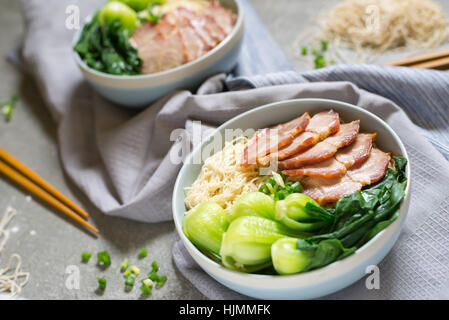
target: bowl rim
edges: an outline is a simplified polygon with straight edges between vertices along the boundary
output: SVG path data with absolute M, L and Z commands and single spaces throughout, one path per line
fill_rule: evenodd
M 331 99 L 311 98 L 303 98 L 299 99 L 290 99 L 266 104 L 247 111 L 236 116 L 222 124 L 187 156 L 179 172 L 175 182 L 172 199 L 172 212 L 177 232 L 188 252 L 199 265 L 208 272 L 216 273 L 214 275 L 232 282 L 242 282 L 251 287 L 267 289 L 273 288 L 280 289 L 289 289 L 293 287 L 311 287 L 343 275 L 355 269 L 362 263 L 374 255 L 381 247 L 385 245 L 397 229 L 402 227 L 408 212 L 408 207 L 410 199 L 411 172 L 409 158 L 403 142 L 391 127 L 378 116 L 367 110 L 349 103 Z M 268 275 L 245 273 L 228 269 L 209 258 L 193 245 L 182 231 L 182 219 L 177 219 L 176 204 L 180 190 L 181 178 L 184 174 L 192 157 L 208 143 L 216 133 L 227 127 L 229 123 L 248 116 L 276 106 L 295 102 L 306 103 L 319 103 L 328 104 L 325 108 L 329 109 L 334 105 L 364 113 L 364 114 L 383 125 L 398 144 L 402 154 L 408 161 L 407 172 L 407 183 L 405 191 L 405 196 L 400 206 L 400 215 L 392 224 L 380 232 L 352 255 L 323 267 L 303 273 L 288 275 Z
M 159 80 L 164 77 L 169 77 L 176 73 L 184 71 L 190 67 L 203 63 L 218 52 L 227 46 L 229 42 L 241 33 L 243 25 L 244 19 L 243 5 L 241 4 L 241 0 L 229 0 L 235 4 L 237 12 L 237 19 L 231 31 L 223 40 L 201 57 L 188 62 L 177 67 L 154 73 L 149 74 L 129 75 L 116 75 L 110 74 L 93 69 L 85 63 L 74 49 L 74 47 L 78 41 L 85 24 L 91 20 L 93 16 L 93 14 L 88 15 L 85 19 L 83 24 L 73 36 L 71 52 L 76 62 L 83 71 L 90 73 L 97 77 L 112 80 L 155 80 Z

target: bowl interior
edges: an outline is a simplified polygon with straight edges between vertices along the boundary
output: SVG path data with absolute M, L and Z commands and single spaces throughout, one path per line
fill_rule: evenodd
M 322 274 L 333 265 L 344 264 L 350 264 L 356 255 L 368 248 L 376 245 L 376 241 L 384 232 L 406 217 L 402 217 L 380 233 L 351 256 L 322 268 L 301 274 L 286 276 L 265 276 L 254 274 L 243 274 L 227 269 L 213 261 L 200 252 L 185 236 L 182 231 L 182 221 L 186 211 L 184 200 L 186 194 L 185 189 L 193 184 L 201 170 L 202 164 L 192 164 L 192 158 L 196 157 L 215 139 L 221 138 L 226 140 L 223 133 L 225 129 L 259 129 L 287 121 L 299 116 L 307 111 L 312 115 L 320 111 L 332 109 L 338 112 L 342 121 L 347 122 L 359 119 L 361 125 L 360 132 L 377 132 L 376 145 L 383 150 L 390 152 L 394 155 L 400 155 L 408 158 L 405 148 L 396 133 L 382 120 L 373 114 L 359 107 L 342 102 L 323 99 L 296 99 L 266 105 L 246 112 L 232 119 L 221 126 L 211 136 L 192 152 L 185 162 L 178 176 L 173 193 L 173 212 L 176 228 L 188 250 L 200 264 L 204 263 L 215 268 L 222 269 L 222 274 L 238 274 L 237 277 L 271 278 L 277 277 L 302 279 L 312 274 Z M 408 183 L 405 194 L 409 194 L 410 174 L 407 166 Z M 401 215 L 406 213 L 406 210 L 401 210 Z M 402 206 L 407 201 L 403 201 Z

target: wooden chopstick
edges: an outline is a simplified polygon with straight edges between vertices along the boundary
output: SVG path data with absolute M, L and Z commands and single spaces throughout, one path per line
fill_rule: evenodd
M 2 159 L 9 165 L 14 168 L 28 178 L 41 187 L 60 201 L 76 212 L 85 217 L 89 217 L 88 213 L 83 210 L 75 204 L 55 188 L 39 176 L 37 174 L 14 157 L 5 150 L 0 147 L 0 159 Z
M 405 66 L 421 68 L 438 69 L 445 68 L 448 64 L 449 53 L 449 49 L 435 52 L 432 52 L 416 56 L 398 60 L 390 62 L 383 64 L 389 66 Z
M 95 233 L 99 233 L 99 230 L 90 224 L 71 209 L 65 205 L 31 180 L 30 180 L 9 166 L 3 161 L 0 160 L 0 173 L 4 173 L 3 174 L 40 198 L 51 205 L 67 215 L 82 225 L 95 232 Z

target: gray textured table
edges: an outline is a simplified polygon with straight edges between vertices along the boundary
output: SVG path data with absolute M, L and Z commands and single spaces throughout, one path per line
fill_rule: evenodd
M 11 253 L 16 252 L 23 256 L 23 270 L 31 272 L 30 282 L 22 293 L 22 297 L 34 299 L 92 299 L 101 298 L 124 299 L 136 299 L 140 296 L 138 288 L 128 293 L 124 291 L 123 279 L 118 273 L 119 264 L 125 257 L 135 262 L 145 272 L 150 269 L 151 261 L 157 260 L 163 273 L 167 275 L 169 279 L 165 286 L 159 290 L 155 290 L 149 299 L 203 299 L 202 295 L 176 270 L 171 257 L 171 251 L 175 229 L 173 223 L 146 224 L 105 216 L 93 208 L 86 199 L 63 173 L 57 151 L 55 127 L 33 80 L 23 74 L 3 59 L 9 51 L 20 43 L 23 31 L 23 22 L 20 11 L 19 0 L 0 0 L 0 69 L 1 73 L 0 92 L 0 100 L 7 100 L 11 94 L 16 93 L 20 96 L 20 102 L 11 122 L 7 124 L 0 118 L 0 145 L 20 159 L 70 198 L 81 204 L 90 213 L 95 224 L 101 228 L 102 234 L 98 239 L 93 238 L 50 208 L 29 197 L 27 193 L 22 191 L 4 179 L 0 178 L 0 214 L 9 205 L 17 209 L 18 214 L 11 224 L 11 237 L 0 259 L 2 267 Z M 275 38 L 297 71 L 305 70 L 308 66 L 296 59 L 292 44 L 300 31 L 307 26 L 309 19 L 329 1 L 319 0 L 290 1 L 286 0 L 254 0 L 253 4 Z M 109 269 L 102 271 L 95 266 L 95 256 L 88 265 L 79 263 L 81 251 L 90 251 L 95 253 L 102 250 L 109 250 L 114 261 Z M 70 290 L 65 286 L 67 276 L 66 269 L 70 265 L 79 265 L 81 278 L 79 290 L 74 289 Z M 108 279 L 108 288 L 102 296 L 96 293 L 97 284 L 96 278 L 103 275 Z M 137 260 L 137 251 L 143 247 L 148 248 L 149 256 L 142 260 Z

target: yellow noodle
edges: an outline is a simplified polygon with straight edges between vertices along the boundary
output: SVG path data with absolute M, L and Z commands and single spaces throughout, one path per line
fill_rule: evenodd
M 229 206 L 241 195 L 248 192 L 257 191 L 267 178 L 266 176 L 260 176 L 257 168 L 253 166 L 249 168 L 242 168 L 239 164 L 244 147 L 246 144 L 246 138 L 241 138 L 231 142 L 226 142 L 224 147 L 221 151 L 206 159 L 199 176 L 190 188 L 188 188 L 188 193 L 185 199 L 185 203 L 188 208 L 192 208 L 205 201 L 213 201 L 225 208 Z

